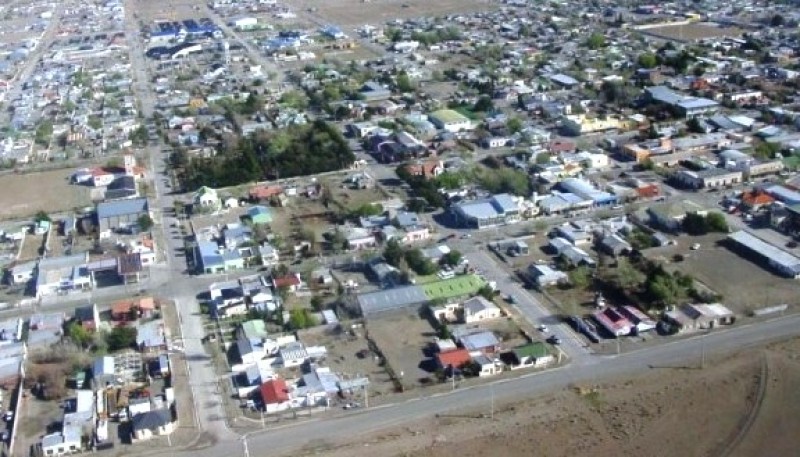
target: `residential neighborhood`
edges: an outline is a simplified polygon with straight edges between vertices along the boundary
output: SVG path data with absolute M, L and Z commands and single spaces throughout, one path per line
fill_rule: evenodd
M 304 438 L 280 442 L 280 452 L 302 449 L 313 421 L 375 423 L 374 432 L 420 417 L 407 412 L 393 424 L 372 412 L 431 397 L 492 391 L 446 408 L 476 407 L 510 392 L 544 392 L 535 379 L 562 376 L 546 386 L 572 389 L 599 382 L 592 369 L 634 373 L 627 360 L 653 353 L 652 368 L 670 347 L 700 348 L 704 365 L 706 339 L 775 328 L 798 314 L 800 268 L 800 11 L 784 3 L 673 2 L 666 4 L 512 0 L 431 4 L 347 0 L 341 4 L 244 0 L 162 4 L 126 1 L 53 3 L 37 1 L 0 5 L 0 120 L 0 200 L 0 414 L 0 453 L 57 457 L 86 451 L 107 455 L 137 455 L 171 448 L 217 454 L 249 453 L 282 433 Z M 728 352 L 757 345 L 743 342 L 717 345 Z

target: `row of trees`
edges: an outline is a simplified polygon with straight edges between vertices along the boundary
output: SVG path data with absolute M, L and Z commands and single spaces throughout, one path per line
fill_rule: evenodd
M 339 131 L 333 126 L 320 119 L 309 125 L 291 127 L 278 132 L 260 133 L 248 138 L 242 138 L 233 146 L 211 158 L 203 159 L 190 159 L 184 156 L 176 164 L 179 168 L 179 176 L 187 189 L 195 189 L 205 185 L 213 187 L 225 187 L 268 178 L 274 179 L 313 174 L 342 169 L 354 163 L 355 156 Z
M 84 349 L 90 349 L 99 352 L 104 352 L 104 350 L 115 351 L 136 347 L 137 328 L 122 326 L 113 328 L 110 332 L 102 333 L 95 333 L 89 331 L 76 322 L 71 322 L 66 329 L 66 336 L 77 345 Z
M 728 233 L 729 228 L 724 216 L 718 212 L 709 212 L 706 216 L 696 213 L 691 213 L 687 214 L 682 223 L 682 227 L 685 232 L 691 235 L 704 235 L 710 232 Z

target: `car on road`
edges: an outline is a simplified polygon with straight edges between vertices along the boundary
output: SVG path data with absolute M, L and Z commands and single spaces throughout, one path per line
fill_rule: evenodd
M 516 298 L 512 295 L 509 294 L 506 299 L 509 303 L 513 304 L 516 303 Z
M 4 413 L 3 417 L 4 421 L 9 422 L 10 422 L 13 420 L 14 416 L 14 411 L 10 410 L 8 410 Z
M 701 246 L 699 243 L 695 243 L 691 245 L 690 249 L 693 250 L 699 250 Z
M 798 247 L 798 243 L 794 241 L 789 241 L 786 245 L 787 248 L 796 248 Z
M 546 325 L 542 324 L 537 328 L 540 332 L 544 333 L 548 333 L 549 332 L 549 328 Z
M 360 403 L 354 402 L 348 402 L 350 403 L 346 403 L 343 407 L 343 409 L 347 410 L 350 409 L 355 409 L 360 407 Z
M 561 341 L 559 337 L 555 335 L 551 335 L 553 336 L 548 337 L 546 341 L 550 344 L 555 345 L 560 345 L 561 343 Z

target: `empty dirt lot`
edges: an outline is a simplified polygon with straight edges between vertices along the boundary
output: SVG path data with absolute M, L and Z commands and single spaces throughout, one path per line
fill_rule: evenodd
M 414 310 L 394 312 L 371 319 L 366 323 L 368 335 L 383 353 L 391 367 L 399 376 L 402 371 L 402 382 L 405 390 L 420 386 L 420 380 L 426 378 L 433 377 L 433 373 L 420 367 L 421 362 L 427 358 L 424 352 L 427 346 L 435 338 L 435 332 L 427 320 L 421 319 Z
M 672 263 L 668 268 L 692 275 L 695 279 L 723 296 L 722 302 L 736 312 L 746 313 L 755 309 L 778 304 L 799 304 L 800 297 L 796 281 L 778 276 L 755 259 L 743 257 L 727 247 L 724 234 L 711 234 L 701 237 L 678 237 L 678 246 L 648 250 L 646 256 L 664 261 L 670 261 L 674 254 L 681 253 L 686 257 L 682 262 Z M 700 250 L 692 251 L 687 247 L 695 242 L 700 244 Z
M 69 177 L 73 172 L 72 168 L 42 172 L 21 174 L 7 174 L 0 177 L 0 187 L 6 191 L 0 194 L 0 220 L 28 217 L 33 215 L 40 210 L 50 213 L 82 207 L 91 204 L 88 187 L 69 184 Z
M 366 24 L 380 24 L 391 20 L 452 14 L 464 14 L 476 11 L 488 10 L 497 7 L 498 3 L 487 0 L 442 0 L 434 2 L 419 0 L 335 0 L 328 2 L 323 2 L 316 0 L 299 0 L 290 4 L 299 10 L 305 11 L 311 8 L 316 8 L 315 15 L 343 28 L 346 34 L 350 29 Z
M 691 24 L 656 27 L 647 29 L 642 31 L 643 33 L 660 38 L 679 41 L 691 41 L 727 37 L 740 37 L 743 31 L 734 27 L 724 27 L 711 23 L 689 23 Z
M 482 411 L 464 411 L 464 416 L 432 418 L 372 436 L 365 441 L 332 451 L 328 456 L 394 456 L 475 457 L 489 455 L 501 455 L 508 457 L 539 455 L 551 457 L 591 455 L 595 457 L 616 456 L 778 456 L 795 455 L 800 441 L 800 416 L 796 412 L 800 402 L 800 392 L 796 387 L 800 379 L 800 340 L 794 340 L 714 359 L 702 370 L 654 370 L 642 376 L 597 386 L 574 387 L 540 398 L 499 406 L 493 420 L 465 417 Z

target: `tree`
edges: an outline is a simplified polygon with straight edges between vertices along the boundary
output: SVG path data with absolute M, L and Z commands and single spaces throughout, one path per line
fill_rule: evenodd
M 37 126 L 35 132 L 35 142 L 40 145 L 45 147 L 49 146 L 53 133 L 54 129 L 53 122 L 49 120 L 42 120 Z
M 366 203 L 351 212 L 354 217 L 366 217 L 379 215 L 383 213 L 384 209 L 382 205 L 378 203 Z
M 730 230 L 724 215 L 722 213 L 714 211 L 707 214 L 706 219 L 708 230 L 714 232 L 726 233 Z
M 638 66 L 648 69 L 654 68 L 658 63 L 656 55 L 652 53 L 643 53 L 638 56 L 637 60 Z
M 473 107 L 473 111 L 478 112 L 487 112 L 491 111 L 494 107 L 492 100 L 489 96 L 481 96 L 476 102 Z
M 708 222 L 705 217 L 697 213 L 688 213 L 684 218 L 682 224 L 682 229 L 687 233 L 691 235 L 705 235 L 709 230 Z
M 524 125 L 521 119 L 517 117 L 512 117 L 507 121 L 506 125 L 509 130 L 513 133 L 517 133 L 522 130 L 522 129 Z
M 764 160 L 769 160 L 775 157 L 780 150 L 781 149 L 779 144 L 762 141 L 755 146 L 754 151 L 754 156 L 759 159 Z
M 487 299 L 488 300 L 492 300 L 496 294 L 497 293 L 491 286 L 487 284 L 480 288 L 477 292 L 477 294 Z
M 587 47 L 592 50 L 596 50 L 605 47 L 606 44 L 604 36 L 600 33 L 592 33 L 589 37 L 586 42 Z
M 458 250 L 453 249 L 442 257 L 440 261 L 441 265 L 458 266 L 463 256 Z
M 321 296 L 316 295 L 311 298 L 310 303 L 310 304 L 314 310 L 318 312 L 324 309 L 324 301 Z
M 425 257 L 420 249 L 413 249 L 405 252 L 405 259 L 408 265 L 413 271 L 419 275 L 424 276 L 433 274 L 437 271 L 437 267 L 429 259 Z
M 780 14 L 776 14 L 771 18 L 770 22 L 770 26 L 776 28 L 782 27 L 785 23 L 784 17 Z
M 687 128 L 691 133 L 705 133 L 698 118 L 696 117 L 692 117 L 686 122 Z
M 405 72 L 400 72 L 396 78 L 396 83 L 397 89 L 402 93 L 411 92 L 415 89 L 407 73 Z
M 51 218 L 50 217 L 45 211 L 41 210 L 38 210 L 34 216 L 34 222 L 38 223 L 44 221 L 51 222 Z
M 151 217 L 147 214 L 143 214 L 137 219 L 137 223 L 139 227 L 142 232 L 146 232 L 150 230 L 153 226 L 154 222 Z
M 93 341 L 93 337 L 90 332 L 83 327 L 80 323 L 76 322 L 71 322 L 67 327 L 66 332 L 67 336 L 76 344 L 85 349 L 89 347 L 91 342 Z
M 646 277 L 641 271 L 636 268 L 626 259 L 620 259 L 614 276 L 614 281 L 619 288 L 623 290 L 631 290 L 639 287 L 641 283 L 645 281 Z
M 647 282 L 646 289 L 652 300 L 658 305 L 662 306 L 672 304 L 676 302 L 681 297 L 682 293 L 680 286 L 675 277 L 659 269 Z
M 580 289 L 585 289 L 590 285 L 591 275 L 589 269 L 585 266 L 581 266 L 569 272 L 569 280 L 573 287 Z
M 396 239 L 390 239 L 387 243 L 383 253 L 383 257 L 388 264 L 395 267 L 399 267 L 404 255 L 403 250 L 399 243 Z
M 542 153 L 538 153 L 535 160 L 536 164 L 540 165 L 544 165 L 550 163 L 551 159 L 551 157 L 550 153 L 546 152 L 540 152 Z
M 295 308 L 290 311 L 290 317 L 289 324 L 293 330 L 298 330 L 303 329 L 315 326 L 316 322 L 314 318 L 310 313 L 308 309 Z
M 137 329 L 134 327 L 119 326 L 121 327 L 116 327 L 106 335 L 106 340 L 108 344 L 109 350 L 114 351 L 135 347 L 137 335 Z

